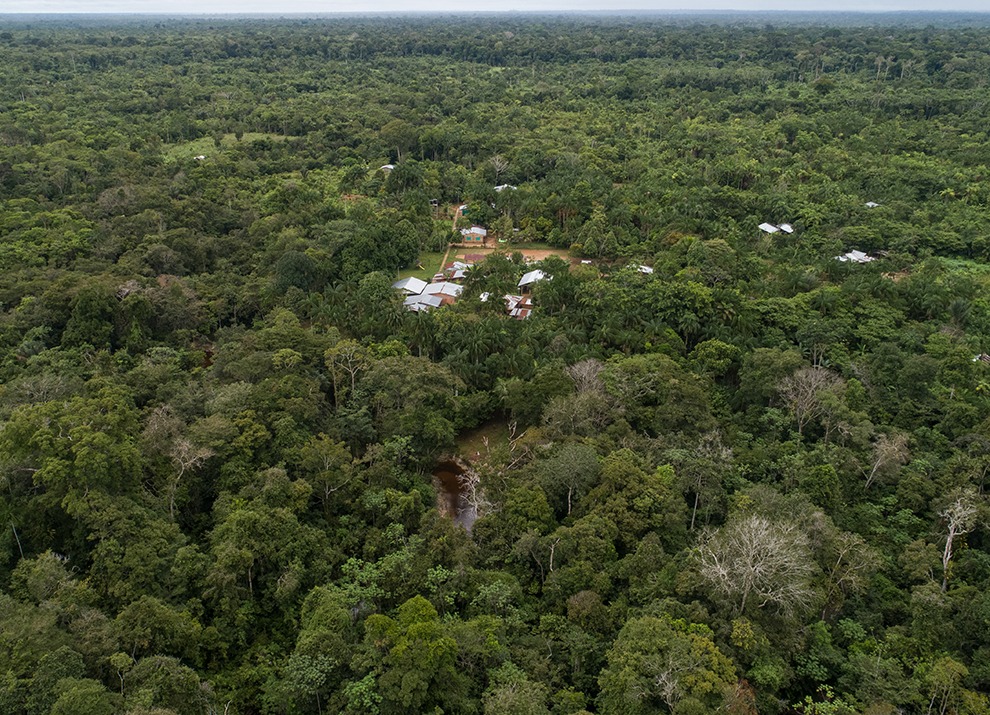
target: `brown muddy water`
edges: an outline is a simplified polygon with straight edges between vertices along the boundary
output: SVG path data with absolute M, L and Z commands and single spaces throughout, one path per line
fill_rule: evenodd
M 465 466 L 454 460 L 444 460 L 438 462 L 433 472 L 433 480 L 437 495 L 437 507 L 441 514 L 447 516 L 470 532 L 474 523 L 478 518 L 476 510 L 467 500 L 464 485 L 461 478 L 465 471 Z

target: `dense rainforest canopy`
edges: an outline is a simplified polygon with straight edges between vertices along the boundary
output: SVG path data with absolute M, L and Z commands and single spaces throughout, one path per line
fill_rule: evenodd
M 621 714 L 981 715 L 990 712 L 990 297 L 989 22 L 929 17 L 766 22 L 477 15 L 468 17 L 259 20 L 0 20 L 0 712 L 21 715 L 371 714 Z M 436 270 L 456 228 L 459 205 L 504 248 L 468 270 L 458 302 L 419 314 L 404 310 L 395 277 Z M 432 474 L 438 459 L 459 459 L 463 495 L 478 518 L 469 531 L 449 517 Z M 497 296 L 514 291 L 532 248 L 547 249 L 527 320 L 510 318 Z M 836 261 L 853 249 L 877 260 Z

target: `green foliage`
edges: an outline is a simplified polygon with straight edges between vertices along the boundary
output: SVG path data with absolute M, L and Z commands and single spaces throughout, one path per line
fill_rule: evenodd
M 705 626 L 668 618 L 644 617 L 627 621 L 608 655 L 608 664 L 601 677 L 602 691 L 599 700 L 601 707 L 610 712 L 636 714 L 663 710 L 673 712 L 706 712 L 718 707 L 724 696 L 724 690 L 733 682 L 735 673 L 731 662 L 711 640 L 712 633 Z
M 985 79 L 989 74 L 987 19 L 975 15 L 708 17 L 494 17 L 187 20 L 4 18 L 0 34 L 0 713 L 33 713 L 513 713 L 825 713 L 979 715 L 988 711 L 990 644 L 987 476 L 990 472 L 990 299 Z M 461 224 L 484 224 L 498 247 L 469 269 L 454 304 L 413 314 L 392 285 L 399 274 L 433 278 Z M 538 267 L 547 276 L 527 292 L 533 310 L 521 321 L 505 309 L 523 274 Z M 854 248 L 877 260 L 863 264 L 834 260 Z M 762 222 L 794 228 L 766 234 Z

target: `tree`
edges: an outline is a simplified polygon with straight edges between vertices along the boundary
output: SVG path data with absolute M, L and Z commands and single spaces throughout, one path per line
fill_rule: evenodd
M 703 502 L 706 518 L 706 522 L 720 496 L 724 494 L 723 484 L 726 474 L 732 468 L 732 452 L 722 441 L 721 435 L 716 432 L 704 433 L 693 449 L 681 449 L 667 450 L 665 455 L 674 466 L 687 495 L 693 495 L 691 517 L 689 530 L 694 531 L 699 507 Z
M 785 378 L 778 384 L 778 392 L 782 401 L 794 417 L 798 425 L 798 435 L 803 434 L 804 428 L 812 421 L 826 414 L 830 404 L 826 397 L 830 395 L 840 395 L 845 388 L 845 381 L 839 376 L 824 368 L 805 367 Z
M 322 503 L 325 516 L 331 514 L 331 504 L 334 494 L 348 486 L 360 472 L 345 444 L 322 433 L 311 438 L 299 451 L 299 463 L 313 487 L 314 492 Z
M 315 701 L 320 713 L 335 684 L 350 675 L 349 665 L 356 649 L 358 628 L 350 605 L 341 590 L 330 587 L 317 587 L 308 594 L 301 610 L 301 626 L 294 651 L 283 666 L 283 677 L 279 678 L 273 689 L 297 703 Z
M 506 158 L 499 154 L 494 154 L 489 160 L 490 165 L 491 165 L 495 175 L 495 183 L 498 184 L 499 178 L 509 167 L 509 162 Z
M 407 436 L 412 438 L 415 451 L 421 455 L 437 454 L 453 442 L 455 431 L 454 427 L 456 394 L 464 385 L 449 370 L 424 358 L 404 355 L 400 357 L 387 357 L 373 362 L 358 384 L 358 394 L 367 404 L 373 416 L 380 439 L 395 436 Z
M 601 517 L 618 527 L 618 541 L 626 551 L 631 551 L 647 533 L 654 530 L 660 535 L 665 547 L 675 550 L 681 548 L 686 540 L 686 504 L 676 488 L 674 470 L 667 464 L 648 471 L 643 468 L 642 461 L 632 450 L 622 449 L 611 453 L 602 460 L 600 480 L 583 501 L 581 510 Z
M 931 694 L 925 711 L 926 715 L 946 715 L 954 705 L 957 705 L 964 690 L 961 684 L 964 678 L 969 675 L 969 671 L 964 664 L 948 656 L 943 656 L 931 662 L 921 665 L 927 692 Z
M 57 697 L 50 711 L 50 715 L 114 715 L 120 712 L 123 701 L 120 695 L 110 692 L 98 681 L 86 678 L 63 678 L 58 683 L 55 690 Z
M 238 623 L 242 609 L 255 610 L 270 614 L 292 612 L 314 581 L 327 577 L 333 554 L 325 532 L 300 520 L 311 497 L 311 487 L 303 480 L 290 480 L 284 469 L 271 468 L 257 475 L 255 480 L 237 495 L 223 494 L 214 505 L 216 525 L 209 538 L 212 563 L 206 576 L 204 592 L 217 607 L 221 617 L 217 626 L 230 629 L 229 638 L 245 637 L 245 626 Z M 254 627 L 263 627 L 262 619 L 255 618 Z
M 869 489 L 871 485 L 877 477 L 887 471 L 900 466 L 907 462 L 910 456 L 907 436 L 902 433 L 893 433 L 891 434 L 881 434 L 873 444 L 869 470 L 866 476 L 865 488 Z
M 946 539 L 942 556 L 942 565 L 943 575 L 941 587 L 943 592 L 947 590 L 950 573 L 950 564 L 953 556 L 955 540 L 969 532 L 976 525 L 979 514 L 980 499 L 973 489 L 959 489 L 950 496 L 950 502 L 938 513 L 945 523 L 946 533 Z
M 816 595 L 810 583 L 815 570 L 806 536 L 797 524 L 753 514 L 732 519 L 723 527 L 713 532 L 697 549 L 696 556 L 701 575 L 717 594 L 733 603 L 736 615 L 741 615 L 755 604 L 756 608 L 770 607 L 784 614 L 798 613 L 810 606 Z
M 184 715 L 205 715 L 212 711 L 213 701 L 212 690 L 209 684 L 202 682 L 195 671 L 174 658 L 156 655 L 143 658 L 137 662 L 128 675 L 129 689 L 127 696 L 127 703 L 140 706 L 165 708 Z
M 129 650 L 130 656 L 135 660 L 142 656 L 154 654 L 160 655 L 195 656 L 202 627 L 189 613 L 180 611 L 150 596 L 144 596 L 123 609 L 115 620 L 120 644 Z
M 690 699 L 701 703 L 701 710 L 717 708 L 723 701 L 728 689 L 736 683 L 733 664 L 714 644 L 711 631 L 707 626 L 673 619 L 665 615 L 660 617 L 647 616 L 632 619 L 625 624 L 608 653 L 608 664 L 599 678 L 601 689 L 599 704 L 603 712 L 631 715 L 644 715 L 660 711 L 673 712 L 681 702 Z
M 173 468 L 166 478 L 163 490 L 165 501 L 168 506 L 170 518 L 175 518 L 177 496 L 184 477 L 202 467 L 215 453 L 211 448 L 197 445 L 188 437 L 183 434 L 185 426 L 168 405 L 164 405 L 157 408 L 149 418 L 142 437 L 151 449 L 165 450 Z
M 571 515 L 574 500 L 583 496 L 594 484 L 600 472 L 600 467 L 596 451 L 590 446 L 579 444 L 564 444 L 548 459 L 533 464 L 547 497 L 553 501 L 555 508 L 562 512 L 562 506 L 566 503 L 566 514 Z
M 368 367 L 370 361 L 366 348 L 356 341 L 344 338 L 326 350 L 325 361 L 333 382 L 334 405 L 339 408 L 342 402 L 342 396 L 347 394 L 354 398 L 358 376 Z
M 506 663 L 491 675 L 492 684 L 483 697 L 484 715 L 549 715 L 550 711 L 547 706 L 548 695 L 547 688 L 542 684 L 531 681 L 524 673 L 510 663 Z
M 76 650 L 63 646 L 42 657 L 32 678 L 31 687 L 26 703 L 27 715 L 47 715 L 59 697 L 58 685 L 66 679 L 83 678 L 85 670 L 82 657 Z
M 447 634 L 434 607 L 423 597 L 417 596 L 401 605 L 394 619 L 383 615 L 371 615 L 366 621 L 366 658 L 374 674 L 377 692 L 381 699 L 380 712 L 384 715 L 395 713 L 428 712 L 439 706 L 446 711 L 456 710 L 464 695 L 464 680 L 456 668 L 457 642 Z

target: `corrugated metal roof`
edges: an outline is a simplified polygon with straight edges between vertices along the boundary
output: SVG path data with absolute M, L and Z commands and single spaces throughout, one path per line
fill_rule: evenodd
M 415 295 L 421 293 L 428 284 L 424 281 L 415 277 L 409 277 L 392 283 L 392 287 L 401 290 L 405 291 L 410 294 Z
M 427 310 L 431 308 L 440 307 L 442 304 L 442 297 L 438 295 L 416 295 L 407 297 L 404 301 L 404 306 L 413 311 L 418 311 Z
M 544 279 L 546 275 L 542 270 L 536 269 L 523 275 L 517 285 L 521 287 L 535 283 Z
M 445 281 L 430 284 L 425 287 L 423 293 L 425 295 L 435 295 L 440 294 L 452 296 L 458 296 L 463 290 L 463 286 Z

